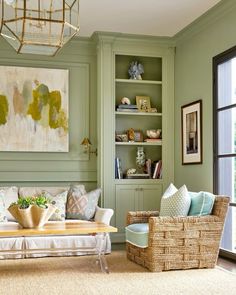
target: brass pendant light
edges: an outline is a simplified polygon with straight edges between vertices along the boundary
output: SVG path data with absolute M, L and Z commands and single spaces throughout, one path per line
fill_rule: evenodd
M 39 54 L 53 56 L 79 31 L 79 0 L 0 0 L 0 35 L 19 53 Z

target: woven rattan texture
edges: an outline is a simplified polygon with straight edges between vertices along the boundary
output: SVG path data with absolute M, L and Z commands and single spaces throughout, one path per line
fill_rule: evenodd
M 128 243 L 126 244 L 127 252 L 127 258 L 155 272 L 166 270 L 200 268 L 214 268 L 218 257 L 220 242 L 230 198 L 225 196 L 216 196 L 214 205 L 212 215 L 195 217 L 196 216 L 180 217 L 158 217 L 158 211 L 153 212 L 149 211 L 129 212 L 127 216 L 127 224 L 149 222 L 149 236 L 147 248 L 140 248 Z

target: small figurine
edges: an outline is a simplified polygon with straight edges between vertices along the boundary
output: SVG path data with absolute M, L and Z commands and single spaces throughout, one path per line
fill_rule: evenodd
M 135 139 L 135 133 L 133 128 L 130 128 L 127 132 L 129 142 L 133 142 Z
M 132 61 L 134 62 L 131 62 L 128 72 L 130 76 L 130 79 L 141 80 L 142 80 L 142 78 L 141 74 L 145 73 L 144 72 L 144 68 L 142 64 L 137 61 Z

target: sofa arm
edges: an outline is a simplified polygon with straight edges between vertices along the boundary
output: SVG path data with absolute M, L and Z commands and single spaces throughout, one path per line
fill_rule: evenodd
M 127 225 L 135 223 L 148 223 L 150 217 L 157 216 L 159 216 L 159 211 L 139 211 L 133 212 L 129 211 L 127 215 Z
M 111 209 L 101 208 L 97 206 L 96 209 L 94 220 L 97 222 L 101 222 L 106 224 L 109 225 L 110 223 L 111 217 L 112 217 L 114 213 L 113 209 Z

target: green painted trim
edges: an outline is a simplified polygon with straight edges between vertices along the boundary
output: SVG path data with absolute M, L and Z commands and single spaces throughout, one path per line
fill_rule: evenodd
M 95 171 L 91 172 L 89 171 L 79 172 L 81 171 L 71 172 L 64 171 L 60 172 L 49 172 L 41 171 L 43 172 L 38 171 L 32 172 L 33 171 L 28 171 L 26 172 L 23 171 L 19 172 L 0 172 L 0 176 L 1 182 L 33 182 L 52 181 L 56 182 L 67 181 L 91 181 L 96 182 L 97 180 L 97 172 Z
M 95 31 L 91 37 L 92 41 L 93 39 L 96 43 L 99 40 L 106 40 L 112 42 L 120 42 L 122 41 L 130 43 L 131 42 L 138 42 L 140 45 L 140 42 L 145 42 L 149 44 L 151 43 L 153 44 L 160 45 L 172 46 L 176 45 L 172 37 L 158 36 L 140 35 L 134 34 L 130 34 L 114 32 L 105 32 L 97 31 L 96 33 Z
M 190 38 L 206 28 L 208 26 L 213 24 L 223 17 L 234 8 L 236 7 L 236 1 L 234 0 L 223 0 L 217 4 L 206 12 L 175 35 L 174 35 L 173 39 L 176 43 L 182 42 L 187 39 Z

